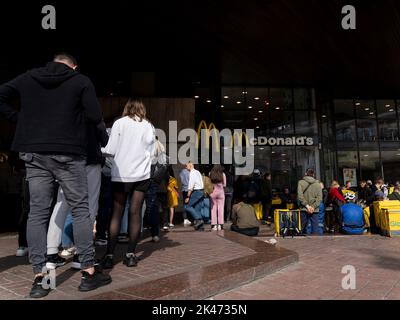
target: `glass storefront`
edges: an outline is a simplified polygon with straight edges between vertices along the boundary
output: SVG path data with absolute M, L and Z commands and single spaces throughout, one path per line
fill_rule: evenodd
M 361 180 L 359 179 L 372 180 L 382 176 L 389 184 L 400 180 L 400 156 L 398 103 L 394 100 L 335 100 L 322 106 L 321 133 L 322 139 L 323 159 L 322 166 L 333 168 L 329 174 L 325 167 L 325 178 L 329 181 L 333 179 L 338 179 L 340 183 L 344 183 L 346 179 L 344 172 L 354 172 L 354 182 Z
M 295 190 L 298 180 L 309 166 L 316 168 L 318 178 L 329 184 L 333 179 L 343 183 L 349 178 L 355 184 L 361 179 L 373 180 L 382 176 L 389 184 L 400 180 L 400 144 L 399 109 L 400 101 L 392 100 L 363 100 L 337 99 L 316 105 L 314 89 L 308 88 L 256 88 L 227 86 L 221 88 L 220 127 L 234 129 L 255 129 L 255 137 L 294 138 L 312 138 L 311 145 L 304 144 L 259 146 L 255 148 L 255 167 L 263 172 L 271 172 L 273 176 L 273 188 L 280 189 L 287 186 Z
M 314 95 L 313 89 L 307 88 L 257 88 L 223 87 L 221 91 L 221 121 L 222 127 L 227 128 L 255 129 L 255 137 L 300 139 L 300 143 L 285 145 L 268 145 L 255 148 L 255 167 L 264 173 L 271 172 L 273 177 L 273 188 L 278 189 L 288 186 L 294 191 L 297 185 L 297 180 L 302 176 L 308 167 L 314 167 L 319 171 L 320 162 L 318 144 L 318 129 Z M 302 142 L 307 138 L 311 138 L 309 145 Z

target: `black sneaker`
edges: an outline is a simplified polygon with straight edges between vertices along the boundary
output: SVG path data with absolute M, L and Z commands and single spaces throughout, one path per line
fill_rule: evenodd
M 52 255 L 47 255 L 47 257 L 46 268 L 49 270 L 53 270 L 66 264 L 66 259 L 65 259 L 61 257 L 57 254 L 50 254 Z
M 204 221 L 202 220 L 196 220 L 193 226 L 196 231 L 199 230 L 204 230 Z
M 134 254 L 128 254 L 130 255 L 126 255 L 123 262 L 127 267 L 136 267 L 139 260 Z
M 104 256 L 101 262 L 101 265 L 103 269 L 112 269 L 114 265 L 113 260 L 113 256 L 111 255 L 108 255 Z
M 103 286 L 110 284 L 112 281 L 111 276 L 103 273 L 97 268 L 95 268 L 95 271 L 91 276 L 88 272 L 82 271 L 81 285 L 78 288 L 79 291 L 84 292 L 91 291 Z
M 75 256 L 74 254 L 73 261 L 71 267 L 73 269 L 77 270 L 81 270 L 81 264 L 79 260 L 79 256 L 76 254 Z
M 43 276 L 39 276 L 34 279 L 34 280 L 31 291 L 30 292 L 30 297 L 33 298 L 37 299 L 38 298 L 42 298 L 48 295 L 50 291 L 50 287 L 49 289 L 44 289 L 42 286 Z

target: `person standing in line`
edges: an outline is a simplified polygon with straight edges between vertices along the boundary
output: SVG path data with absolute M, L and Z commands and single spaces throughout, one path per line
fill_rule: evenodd
M 261 200 L 263 208 L 263 220 L 269 223 L 271 207 L 272 207 L 272 193 L 271 174 L 269 173 L 265 173 L 262 180 L 260 184 L 260 188 Z
M 234 174 L 232 173 L 233 167 L 234 166 L 229 166 L 227 170 L 225 170 L 226 180 L 226 185 L 224 189 L 225 195 L 225 221 L 230 221 L 231 219 L 232 208 L 232 204 L 234 189 L 233 191 L 234 179 Z
M 169 177 L 167 167 L 168 160 L 166 155 L 165 148 L 160 141 L 156 138 L 154 153 L 152 157 L 151 182 L 145 196 L 146 210 L 146 215 L 152 238 L 152 242 L 156 243 L 160 242 L 160 217 L 166 209 L 167 197 L 167 185 Z
M 42 298 L 51 291 L 41 285 L 45 275 L 47 228 L 56 180 L 64 191 L 67 202 L 72 212 L 77 250 L 82 268 L 82 276 L 79 291 L 89 291 L 110 283 L 112 278 L 94 267 L 95 263 L 92 227 L 88 204 L 88 188 L 85 168 L 86 164 L 87 142 L 86 121 L 96 126 L 101 125 L 103 121 L 101 109 L 96 96 L 95 89 L 90 79 L 76 71 L 77 65 L 75 58 L 68 54 L 62 53 L 57 55 L 44 67 L 31 70 L 0 87 L 0 112 L 10 119 L 18 119 L 12 150 L 20 153 L 20 157 L 25 163 L 30 195 L 30 209 L 27 228 L 27 236 L 30 258 L 35 276 L 30 294 L 30 298 Z M 8 103 L 16 96 L 20 96 L 21 108 L 19 114 Z
M 195 169 L 193 164 L 189 162 L 186 166 L 187 170 L 191 173 L 189 175 L 188 194 L 185 200 L 186 205 L 185 210 L 191 214 L 194 220 L 194 224 L 193 226 L 195 230 L 204 230 L 204 223 L 201 210 L 203 198 L 204 198 L 204 185 L 201 173 Z
M 297 198 L 299 202 L 299 207 L 301 211 L 302 229 L 304 233 L 307 229 L 306 227 L 310 221 L 311 223 L 311 230 L 312 234 L 319 234 L 319 213 L 320 205 L 323 199 L 323 195 L 321 185 L 319 181 L 315 177 L 315 173 L 313 169 L 309 168 L 306 172 L 305 176 L 298 182 L 297 193 Z
M 113 257 L 120 228 L 121 220 L 128 195 L 132 194 L 129 212 L 129 224 L 128 229 L 129 239 L 127 251 L 124 258 L 124 264 L 128 267 L 133 267 L 137 265 L 138 259 L 135 253 L 136 248 L 140 235 L 142 219 L 142 207 L 145 195 L 150 185 L 151 169 L 151 163 L 155 142 L 155 130 L 151 123 L 146 119 L 146 110 L 143 103 L 135 100 L 129 99 L 124 108 L 122 118 L 116 121 L 111 130 L 111 135 L 108 143 L 106 147 L 102 149 L 104 155 L 114 157 L 114 164 L 112 168 L 113 212 L 110 225 L 109 235 L 109 239 L 106 253 L 101 262 L 104 269 L 113 269 Z
M 169 166 L 168 171 L 169 175 L 169 179 L 167 189 L 167 198 L 168 200 L 167 205 L 169 212 L 169 222 L 167 225 L 169 229 L 174 228 L 173 220 L 174 218 L 174 213 L 175 209 L 178 205 L 178 199 L 179 197 L 177 179 L 176 181 L 172 167 L 173 166 Z M 166 216 L 164 220 L 167 224 L 168 218 L 168 212 L 166 212 Z
M 189 176 L 190 172 L 188 171 L 186 167 L 184 167 L 180 172 L 179 177 L 180 175 L 180 179 L 182 196 L 184 202 L 187 197 L 188 192 Z M 188 219 L 187 214 L 185 209 L 183 211 L 184 226 L 189 226 L 191 225 L 191 221 Z M 185 203 L 184 206 L 185 207 Z
M 103 159 L 101 151 L 101 147 L 106 147 L 108 140 L 108 136 L 104 122 L 97 126 L 87 123 L 87 144 L 86 173 L 88 189 L 88 198 L 89 210 L 93 233 L 93 239 L 95 239 L 96 230 L 95 225 L 99 207 L 99 201 L 101 182 L 101 166 Z M 65 259 L 59 256 L 59 248 L 62 238 L 67 215 L 70 210 L 65 198 L 62 188 L 60 187 L 58 191 L 57 202 L 54 208 L 50 221 L 47 236 L 47 260 L 46 267 L 51 270 L 65 264 Z M 79 270 L 82 268 L 76 253 L 73 258 L 72 268 Z M 68 228 L 73 230 L 73 225 Z M 70 248 L 73 246 L 70 244 Z
M 210 178 L 212 183 L 214 187 L 212 193 L 210 194 L 211 202 L 211 224 L 213 225 L 212 229 L 213 231 L 222 230 L 224 223 L 224 216 L 225 196 L 224 187 L 226 187 L 226 176 L 224 172 L 224 168 L 220 165 L 215 165 L 210 172 Z

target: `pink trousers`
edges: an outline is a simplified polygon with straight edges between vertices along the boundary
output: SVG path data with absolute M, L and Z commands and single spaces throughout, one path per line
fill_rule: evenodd
M 220 224 L 220 225 L 224 224 L 224 211 L 225 195 L 223 186 L 222 185 L 214 185 L 214 189 L 210 196 L 211 200 L 211 224 L 214 225 Z

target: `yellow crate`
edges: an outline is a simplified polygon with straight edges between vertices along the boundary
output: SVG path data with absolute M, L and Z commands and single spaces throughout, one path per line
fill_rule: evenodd
M 363 209 L 365 223 L 365 227 L 368 228 L 370 228 L 370 207 L 367 207 Z
M 396 236 L 400 236 L 400 207 L 397 208 L 399 209 L 392 209 L 382 208 L 381 214 L 382 224 L 382 234 L 385 236 L 391 237 Z
M 281 227 L 283 222 L 282 217 L 284 214 L 288 214 L 290 212 L 297 214 L 298 218 L 298 228 L 300 232 L 302 230 L 301 225 L 301 217 L 300 210 L 296 210 L 280 209 L 276 209 L 274 212 L 274 220 L 276 236 L 280 236 Z
M 386 230 L 388 229 L 387 222 L 382 212 L 382 208 L 389 210 L 389 211 L 393 210 L 397 210 L 400 209 L 400 201 L 396 200 L 387 200 L 383 201 L 376 201 L 373 203 L 374 209 L 374 214 L 377 227 L 381 229 L 382 230 Z

